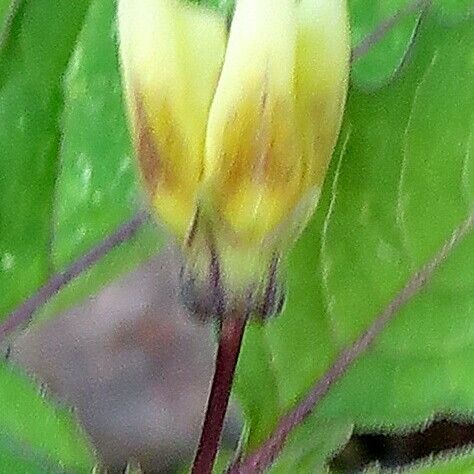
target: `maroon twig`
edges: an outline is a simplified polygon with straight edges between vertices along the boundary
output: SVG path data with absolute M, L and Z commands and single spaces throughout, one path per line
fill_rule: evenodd
M 392 16 L 381 22 L 374 31 L 369 34 L 352 49 L 351 60 L 353 62 L 357 61 L 366 54 L 377 44 L 382 40 L 383 40 L 387 33 L 393 29 L 406 15 L 419 11 L 421 12 L 431 4 L 432 0 L 414 0 L 413 2 L 409 3 Z
M 57 273 L 24 302 L 7 316 L 4 322 L 0 323 L 0 341 L 18 327 L 27 323 L 30 321 L 35 311 L 44 304 L 63 287 L 83 272 L 88 269 L 114 248 L 131 238 L 135 235 L 141 226 L 148 219 L 148 213 L 144 211 L 138 213 L 130 220 L 121 226 L 113 233 L 108 236 L 97 245 L 63 271 Z
M 426 264 L 412 277 L 401 291 L 397 294 L 383 311 L 379 313 L 370 327 L 350 346 L 341 353 L 334 363 L 316 383 L 303 400 L 286 415 L 281 418 L 277 427 L 271 435 L 256 451 L 245 458 L 239 463 L 231 466 L 228 471 L 229 474 L 252 474 L 261 472 L 272 464 L 281 451 L 289 434 L 310 415 L 330 389 L 347 371 L 350 366 L 371 344 L 382 331 L 395 317 L 401 308 L 414 296 L 423 289 L 444 260 L 469 233 L 474 225 L 474 211 L 470 216 L 458 227 L 430 262 Z
M 247 321 L 247 315 L 236 314 L 227 316 L 223 319 L 220 330 L 219 343 L 215 366 L 215 370 L 204 422 L 198 447 L 191 472 L 195 474 L 211 474 L 219 446 L 222 429 L 231 391 L 235 370 L 239 355 L 241 344 Z

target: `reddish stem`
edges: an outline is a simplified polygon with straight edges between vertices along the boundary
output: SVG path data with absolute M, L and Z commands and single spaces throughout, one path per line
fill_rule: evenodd
M 282 450 L 288 437 L 295 428 L 306 420 L 330 390 L 346 373 L 350 367 L 370 346 L 379 335 L 396 317 L 400 313 L 400 309 L 415 296 L 420 293 L 446 259 L 474 228 L 474 209 L 470 214 L 453 233 L 433 258 L 420 269 L 394 297 L 383 311 L 379 313 L 366 331 L 352 344 L 342 351 L 337 359 L 321 378 L 317 380 L 306 396 L 292 409 L 285 416 L 281 417 L 276 428 L 262 445 L 242 460 L 238 459 L 226 472 L 226 474 L 253 474 L 260 473 L 269 468 Z
M 223 320 L 220 331 L 218 352 L 217 352 L 214 375 L 203 426 L 199 443 L 191 473 L 196 474 L 211 474 L 218 449 L 234 376 L 235 370 L 239 355 L 242 340 L 247 320 L 247 317 L 240 315 L 231 315 Z
M 7 336 L 20 326 L 28 323 L 31 319 L 35 311 L 46 303 L 65 286 L 91 267 L 111 251 L 118 246 L 135 236 L 142 226 L 148 219 L 148 213 L 143 211 L 136 214 L 133 218 L 122 225 L 114 232 L 101 241 L 88 252 L 62 271 L 57 273 L 19 306 L 6 316 L 4 321 L 0 322 L 0 343 Z

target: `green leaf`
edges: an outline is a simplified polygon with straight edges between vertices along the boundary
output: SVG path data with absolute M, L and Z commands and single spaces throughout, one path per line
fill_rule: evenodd
M 132 216 L 143 204 L 128 130 L 124 114 L 120 74 L 119 74 L 114 0 L 94 0 L 90 7 L 71 59 L 64 82 L 65 91 L 64 98 L 63 136 L 60 156 L 61 164 L 56 184 L 54 237 L 52 244 L 52 262 L 55 270 L 61 270 Z M 83 274 L 54 298 L 42 310 L 37 321 L 48 318 L 92 294 L 116 276 L 134 268 L 158 250 L 162 239 L 154 225 L 148 224 L 134 238 L 112 251 L 89 271 Z
M 420 19 L 422 10 L 421 6 L 408 11 L 407 6 L 413 4 L 412 0 L 381 1 L 365 0 L 350 0 L 349 5 L 353 46 L 357 49 L 358 45 L 388 20 L 400 12 L 405 12 L 391 29 L 380 39 L 360 58 L 355 61 L 351 73 L 352 82 L 359 87 L 372 90 L 382 86 L 390 80 L 402 65 L 407 51 L 415 36 Z
M 472 24 L 466 23 L 450 29 L 439 25 L 434 19 L 426 19 L 410 63 L 401 78 L 376 94 L 369 95 L 353 91 L 347 109 L 347 119 L 343 136 L 346 140 L 329 213 L 322 230 L 320 266 L 322 296 L 335 347 L 340 347 L 356 337 L 410 275 L 434 254 L 451 232 L 472 209 L 474 201 L 474 178 L 472 153 L 474 96 L 471 91 L 474 75 L 469 56 L 469 46 L 474 39 Z M 474 255 L 474 240 L 471 235 L 449 259 L 425 292 L 411 302 L 379 340 L 375 349 L 356 365 L 336 389 L 324 407 L 331 416 L 347 414 L 360 425 L 371 426 L 381 425 L 403 426 L 421 421 L 436 411 L 455 411 L 474 406 L 474 388 L 471 377 L 465 377 L 464 373 L 474 367 L 472 344 L 473 275 L 469 264 Z
M 52 5 L 48 0 L 39 0 L 32 2 L 21 2 L 9 27 L 3 31 L 4 38 L 0 46 L 0 148 L 0 292 L 2 296 L 0 304 L 0 316 L 28 295 L 48 277 L 50 269 L 49 250 L 51 239 L 55 178 L 57 167 L 57 154 L 60 142 L 59 117 L 62 110 L 62 77 L 89 3 L 84 0 L 73 2 L 59 0 Z
M 234 386 L 237 395 L 240 399 L 245 418 L 251 420 L 253 428 L 249 433 L 246 445 L 250 448 L 260 444 L 266 437 L 268 433 L 275 425 L 281 410 L 281 402 L 279 394 L 278 382 L 275 374 L 268 340 L 266 335 L 265 328 L 256 323 L 250 323 L 246 329 L 242 345 L 242 349 L 248 356 L 239 360 Z
M 0 161 L 0 211 L 1 215 L 0 252 L 0 289 L 5 296 L 0 304 L 0 314 L 4 314 L 34 291 L 52 273 L 62 269 L 112 231 L 143 205 L 126 123 L 124 116 L 117 52 L 114 0 L 93 1 L 88 9 L 89 2 L 58 2 L 52 9 L 36 1 L 33 6 L 20 5 L 0 57 L 0 115 L 1 122 L 8 125 L 0 130 L 0 144 L 6 159 Z M 83 275 L 43 309 L 41 319 L 67 307 L 94 292 L 112 278 L 132 268 L 158 250 L 161 239 L 155 227 L 149 225 L 129 242 L 114 251 L 89 272 Z
M 33 383 L 14 371 L 9 365 L 1 364 L 0 369 L 0 429 L 0 447 L 0 466 L 16 460 L 20 466 L 30 464 L 34 461 L 25 456 L 28 452 L 35 453 L 35 459 L 47 459 L 53 465 L 76 472 L 89 472 L 95 463 L 90 446 L 83 434 L 79 431 L 73 418 L 68 410 L 56 408 L 46 400 L 39 395 L 39 388 Z M 23 447 L 21 457 L 18 452 L 12 452 L 11 446 Z M 1 470 L 1 472 L 19 472 L 17 471 L 8 471 Z M 6 450 L 8 441 L 10 448 Z
M 288 410 L 328 368 L 339 352 L 361 334 L 415 271 L 432 256 L 473 208 L 474 200 L 473 115 L 474 107 L 472 55 L 474 32 L 471 22 L 462 22 L 453 27 L 440 24 L 436 13 L 424 17 L 414 46 L 405 65 L 392 82 L 372 93 L 351 87 L 344 124 L 318 212 L 292 254 L 288 268 L 289 298 L 285 313 L 265 327 L 272 354 L 272 366 L 279 382 L 279 394 Z M 317 417 L 330 423 L 353 423 L 360 429 L 403 429 L 423 422 L 434 413 L 471 412 L 474 408 L 474 361 L 472 321 L 474 304 L 472 262 L 474 258 L 474 239 L 471 234 L 453 253 L 422 294 L 413 299 L 378 340 L 375 346 L 360 359 L 331 391 L 317 412 Z M 313 439 L 324 436 L 314 424 Z M 258 383 L 259 389 L 268 392 L 273 389 Z M 244 351 L 243 358 L 252 356 Z
M 460 452 L 453 452 L 446 455 L 437 456 L 427 461 L 423 461 L 414 466 L 402 471 L 403 473 L 410 474 L 467 474 L 474 471 L 474 452 L 470 451 L 464 453 Z
M 1 42 L 1 37 L 5 28 L 7 27 L 7 23 L 8 17 L 11 11 L 12 4 L 12 0 L 0 0 L 0 40 Z
M 94 0 L 85 19 L 84 26 L 76 44 L 64 80 L 64 94 L 63 135 L 60 157 L 61 166 L 58 174 L 55 192 L 56 206 L 53 248 L 53 261 L 55 268 L 59 269 L 82 254 L 98 241 L 131 216 L 137 208 L 137 200 L 140 194 L 136 184 L 136 169 L 124 112 L 118 63 L 114 0 Z
M 316 416 L 311 416 L 305 423 L 298 427 L 290 437 L 283 452 L 277 459 L 271 470 L 271 474 L 304 473 L 319 473 L 324 472 L 327 459 L 331 458 L 337 451 L 342 446 L 349 440 L 352 432 L 352 425 L 346 421 L 330 422 L 321 419 Z
M 473 16 L 474 12 L 474 0 L 436 0 L 434 3 L 435 10 L 442 22 L 446 24 L 455 24 L 459 22 L 464 21 Z
M 356 52 L 358 46 L 368 37 L 393 18 L 398 19 L 390 28 L 386 29 L 385 34 L 375 42 L 361 58 L 356 58 L 351 73 L 352 83 L 366 90 L 373 90 L 386 84 L 390 81 L 404 63 L 407 52 L 415 38 L 422 13 L 428 7 L 428 3 L 421 0 L 395 0 L 391 1 L 357 0 L 348 0 L 350 16 L 352 42 Z M 446 25 L 454 25 L 465 20 L 474 14 L 474 0 L 433 0 L 432 7 L 440 22 Z
M 10 439 L 0 437 L 0 472 L 4 473 L 27 474 L 42 474 L 46 473 L 50 474 L 63 473 L 64 469 L 57 464 L 53 464 L 50 460 L 44 458 L 37 452 L 32 451 L 29 447 L 18 445 Z

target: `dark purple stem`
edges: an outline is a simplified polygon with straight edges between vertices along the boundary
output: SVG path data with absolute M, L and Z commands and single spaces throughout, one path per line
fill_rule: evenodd
M 352 49 L 351 61 L 355 62 L 366 54 L 377 44 L 382 40 L 383 40 L 387 33 L 393 29 L 406 15 L 418 11 L 422 11 L 431 4 L 432 0 L 414 0 L 413 2 L 409 3 L 392 16 L 381 22 L 374 31 L 373 31 L 368 35 L 358 44 Z
M 35 311 L 44 304 L 63 287 L 83 272 L 88 269 L 114 248 L 134 236 L 141 226 L 148 219 L 148 213 L 143 211 L 134 216 L 131 220 L 119 227 L 115 232 L 108 236 L 86 254 L 74 262 L 62 272 L 57 273 L 24 302 L 7 316 L 4 322 L 0 324 L 0 342 L 9 334 L 17 328 L 28 323 L 31 319 Z
M 344 350 L 324 375 L 316 383 L 303 400 L 285 416 L 281 418 L 277 427 L 268 439 L 256 451 L 228 469 L 228 474 L 252 474 L 261 472 L 270 466 L 281 451 L 290 433 L 309 416 L 335 383 L 345 374 L 350 366 L 371 344 L 387 325 L 398 314 L 400 309 L 415 295 L 424 288 L 428 281 L 446 258 L 471 230 L 474 224 L 474 211 L 457 229 L 429 263 L 424 266 L 410 279 L 406 285 L 393 299 L 389 304 L 375 319 L 372 325 L 349 347 Z
M 223 425 L 231 391 L 235 370 L 239 355 L 243 336 L 247 320 L 246 315 L 235 314 L 225 317 L 220 328 L 219 345 L 216 360 L 213 380 L 200 439 L 192 469 L 192 474 L 211 474 L 218 449 Z

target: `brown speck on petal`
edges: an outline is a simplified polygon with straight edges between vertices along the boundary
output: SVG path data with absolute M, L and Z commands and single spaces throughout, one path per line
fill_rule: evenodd
M 160 171 L 160 163 L 159 154 L 154 142 L 152 131 L 148 123 L 147 117 L 141 100 L 137 97 L 135 101 L 136 105 L 137 115 L 136 138 L 137 156 L 143 180 L 150 197 L 153 197 L 156 191 L 159 179 Z

